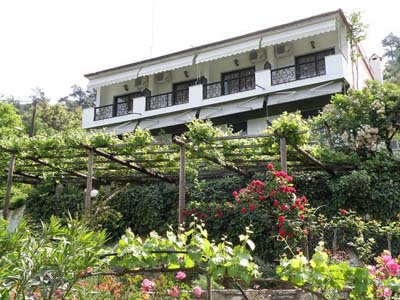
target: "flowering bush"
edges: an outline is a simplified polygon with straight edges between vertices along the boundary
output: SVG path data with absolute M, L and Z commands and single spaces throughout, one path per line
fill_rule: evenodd
M 207 211 L 201 211 L 195 208 L 185 212 L 185 216 L 195 216 L 202 219 L 211 218 L 221 219 L 226 214 L 230 214 L 233 210 L 239 215 L 249 215 L 253 214 L 259 210 L 268 212 L 274 215 L 276 227 L 276 233 L 281 240 L 291 240 L 297 242 L 309 234 L 309 230 L 306 224 L 311 221 L 312 213 L 306 196 L 296 196 L 296 189 L 293 185 L 293 177 L 282 171 L 275 170 L 274 165 L 270 163 L 266 166 L 267 172 L 265 181 L 257 180 L 253 180 L 245 187 L 237 191 L 233 191 L 232 195 L 233 199 L 225 203 L 219 207 L 211 208 Z

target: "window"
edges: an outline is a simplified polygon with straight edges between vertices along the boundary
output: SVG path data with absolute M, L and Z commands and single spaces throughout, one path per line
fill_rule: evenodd
M 250 90 L 255 88 L 255 70 L 256 69 L 252 68 L 245 69 L 231 72 L 223 73 L 222 75 L 223 87 L 222 85 L 223 90 L 222 94 L 225 95 Z
M 114 117 L 117 116 L 127 115 L 133 111 L 133 99 L 142 96 L 142 92 L 134 92 L 136 93 L 132 93 L 114 97 L 114 101 L 113 114 Z
M 174 99 L 173 101 L 174 105 L 186 103 L 188 103 L 189 99 L 189 87 L 194 85 L 196 84 L 196 80 L 191 80 L 183 82 L 177 83 L 173 85 L 173 95 Z
M 325 63 L 325 56 L 334 54 L 334 49 L 331 49 L 315 53 L 302 56 L 296 57 L 296 80 L 303 79 L 318 76 L 326 74 Z

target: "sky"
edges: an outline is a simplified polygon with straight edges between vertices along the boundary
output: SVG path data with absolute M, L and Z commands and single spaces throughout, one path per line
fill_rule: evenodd
M 400 23 L 399 18 L 400 2 L 395 0 L 324 0 L 248 0 L 244 1 L 232 0 L 97 0 L 0 0 L 0 95 L 7 96 L 12 95 L 22 100 L 28 100 L 33 88 L 39 87 L 54 101 L 69 94 L 74 83 L 86 88 L 85 74 L 181 50 L 289 22 L 341 8 L 347 13 L 361 10 L 364 23 L 369 24 L 367 40 L 362 45 L 368 57 L 373 53 L 382 54 L 381 40 L 391 32 L 400 36 Z

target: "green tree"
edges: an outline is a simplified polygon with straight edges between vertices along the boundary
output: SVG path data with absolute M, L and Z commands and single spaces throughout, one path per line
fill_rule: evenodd
M 14 135 L 19 134 L 19 133 L 23 128 L 23 124 L 20 115 L 18 115 L 16 110 L 12 104 L 6 103 L 1 103 L 0 101 L 0 138 L 4 135 Z
M 384 79 L 395 83 L 400 84 L 400 38 L 392 33 L 391 33 L 381 41 L 385 51 L 384 56 L 388 59 L 385 66 L 384 75 Z
M 72 92 L 68 95 L 70 96 L 63 97 L 57 102 L 61 103 L 65 103 L 65 106 L 69 109 L 77 109 L 75 108 L 80 107 L 83 109 L 89 107 L 93 107 L 95 104 L 96 96 L 96 92 L 93 90 L 84 90 L 80 87 L 76 85 L 72 85 L 74 86 L 71 86 Z
M 316 120 L 317 125 L 326 129 L 325 132 L 330 147 L 334 146 L 346 150 L 350 153 L 355 151 L 361 159 L 365 159 L 373 155 L 378 151 L 381 144 L 385 145 L 389 153 L 392 153 L 391 142 L 394 137 L 400 130 L 400 86 L 390 83 L 380 84 L 374 81 L 371 81 L 366 83 L 366 87 L 359 91 L 350 89 L 346 94 L 338 94 L 332 97 L 331 103 L 326 106 L 321 114 Z

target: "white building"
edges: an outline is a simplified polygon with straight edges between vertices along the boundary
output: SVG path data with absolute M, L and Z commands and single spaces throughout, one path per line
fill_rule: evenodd
M 86 129 L 105 129 L 119 134 L 133 130 L 138 126 L 156 131 L 162 128 L 166 133 L 181 133 L 185 128 L 185 124 L 195 118 L 210 119 L 216 124 L 231 124 L 235 130 L 242 130 L 250 134 L 255 134 L 265 127 L 267 122 L 283 112 L 300 110 L 304 116 L 315 115 L 321 107 L 329 102 L 331 95 L 343 91 L 349 87 L 361 88 L 365 79 L 380 79 L 378 70 L 372 71 L 371 65 L 378 67 L 376 60 L 371 64 L 362 55 L 352 67 L 349 43 L 346 39 L 348 24 L 342 11 L 338 10 L 240 36 L 146 60 L 85 75 L 89 80 L 89 87 L 97 90 L 96 108 L 84 109 L 82 127 Z

